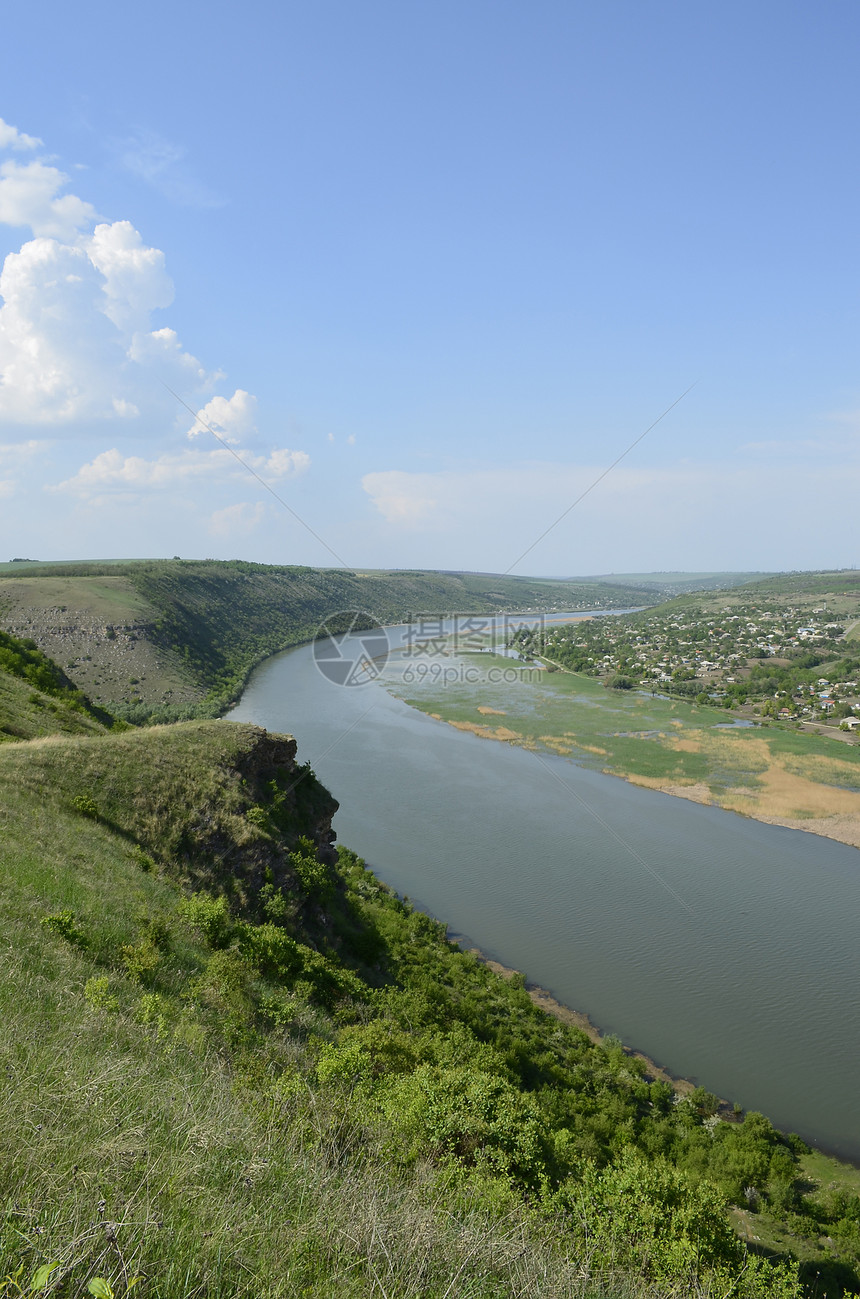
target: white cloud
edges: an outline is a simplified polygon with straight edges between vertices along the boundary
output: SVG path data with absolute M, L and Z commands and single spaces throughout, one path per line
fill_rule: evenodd
M 14 463 L 31 459 L 42 452 L 45 447 L 50 444 L 34 439 L 18 443 L 0 443 L 0 468 L 5 463 Z
M 229 399 L 219 395 L 214 397 L 198 412 L 197 421 L 188 431 L 187 437 L 195 438 L 207 433 L 210 428 L 224 437 L 226 441 L 237 444 L 241 440 L 256 431 L 256 398 L 244 390 L 238 388 Z
M 173 284 L 166 272 L 164 254 L 158 249 L 145 246 L 138 231 L 127 221 L 119 221 L 112 224 L 99 224 L 84 246 L 91 262 L 103 278 L 102 291 L 106 300 L 101 310 L 121 330 L 130 333 L 148 329 L 151 311 L 171 305 L 174 294 Z
M 246 470 L 229 450 L 219 448 L 212 450 L 186 449 L 179 453 L 167 453 L 153 459 L 124 455 L 116 448 L 111 448 L 81 467 L 74 476 L 57 485 L 53 490 L 70 492 L 86 497 L 111 491 L 116 492 L 166 489 L 194 481 L 225 481 L 246 475 Z M 310 466 L 310 459 L 303 451 L 275 450 L 268 456 L 242 453 L 242 460 L 265 480 L 275 481 L 300 475 Z
M 0 118 L 0 148 L 10 148 L 17 151 L 32 150 L 43 144 L 41 140 L 23 133 Z
M 128 418 L 132 410 L 166 406 L 163 388 L 156 391 L 152 372 L 178 383 L 192 383 L 196 389 L 210 380 L 197 359 L 183 352 L 173 330 L 146 331 L 150 309 L 171 299 L 172 287 L 164 272 L 161 253 L 144 247 L 139 236 L 126 221 L 97 228 L 92 237 L 69 243 L 42 237 L 26 242 L 19 252 L 7 255 L 0 277 L 0 417 L 21 423 L 60 424 L 87 418 Z
M 261 501 L 253 505 L 243 501 L 214 512 L 209 519 L 209 530 L 213 535 L 221 537 L 246 536 L 255 530 L 263 520 L 265 513 L 265 506 Z
M 94 212 L 87 203 L 48 200 L 61 174 L 36 162 L 12 176 L 5 165 L 0 183 L 0 221 L 32 224 L 38 235 L 7 256 L 0 274 L 0 417 L 22 424 L 69 424 L 86 419 L 134 420 L 139 414 L 158 414 L 162 423 L 170 400 L 155 378 L 196 391 L 212 387 L 220 375 L 208 373 L 196 358 L 184 350 L 175 332 L 167 327 L 152 329 L 152 312 L 170 306 L 174 293 L 161 250 L 146 245 L 130 221 L 97 224 L 90 234 L 77 229 L 80 222 L 89 223 Z
M 310 458 L 304 451 L 294 451 L 283 449 L 277 449 L 272 451 L 268 458 L 258 457 L 253 467 L 265 477 L 275 480 L 298 476 L 306 471 L 310 465 Z M 242 458 L 248 459 L 247 455 Z
M 417 474 L 394 470 L 366 474 L 361 481 L 362 487 L 388 523 L 396 525 L 415 525 L 431 518 L 440 506 L 440 488 L 446 495 L 445 486 L 449 492 L 454 482 L 454 476 L 449 474 Z
M 211 394 L 221 374 L 209 371 L 183 347 L 174 330 L 152 318 L 172 303 L 174 291 L 162 250 L 147 245 L 130 221 L 96 222 L 95 208 L 73 194 L 63 193 L 69 178 L 48 160 L 37 158 L 22 162 L 12 158 L 0 165 L 0 224 L 29 227 L 34 236 L 7 256 L 0 272 L 0 418 L 14 424 L 66 425 L 70 433 L 85 432 L 83 421 L 115 421 L 128 429 L 162 430 L 175 424 L 176 404 L 158 380 L 199 399 Z M 35 150 L 41 142 L 0 121 L 0 147 Z M 240 420 L 236 395 L 231 399 L 240 437 L 249 424 Z M 243 393 L 244 404 L 249 411 L 255 399 Z
M 35 235 L 69 240 L 96 218 L 93 206 L 70 194 L 57 197 L 58 192 L 68 182 L 68 177 L 56 168 L 38 160 L 22 164 L 11 159 L 0 166 L 0 222 L 17 227 L 29 227 Z
M 196 387 L 209 386 L 224 376 L 221 372 L 207 372 L 197 358 L 184 351 L 176 333 L 171 327 L 163 327 L 154 331 L 136 333 L 132 338 L 127 353 L 127 358 L 139 366 L 152 370 L 160 376 L 165 376 L 190 383 Z

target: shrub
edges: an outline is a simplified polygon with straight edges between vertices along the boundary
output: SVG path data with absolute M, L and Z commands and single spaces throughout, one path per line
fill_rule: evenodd
M 302 967 L 303 962 L 300 947 L 284 930 L 270 922 L 258 926 L 247 924 L 237 925 L 237 936 L 241 950 L 263 973 L 286 979 L 297 973 Z
M 78 926 L 74 913 L 67 909 L 60 912 L 41 917 L 41 924 L 46 928 L 56 933 L 67 941 L 78 947 L 84 948 L 89 944 L 85 934 Z
M 136 944 L 124 945 L 121 950 L 123 963 L 130 978 L 135 982 L 141 983 L 147 981 L 152 975 L 160 963 L 161 956 L 157 946 L 150 937 L 144 937 Z
M 73 806 L 78 813 L 92 819 L 98 819 L 100 814 L 97 805 L 90 795 L 84 794 L 74 797 L 73 802 Z
M 168 1030 L 170 1015 L 170 1004 L 157 993 L 145 993 L 142 997 L 135 1014 L 138 1021 L 145 1026 L 155 1025 L 156 1039 L 161 1040 L 165 1037 Z
M 547 1177 L 547 1157 L 551 1144 L 544 1120 L 534 1100 L 497 1075 L 467 1068 L 441 1069 L 424 1064 L 411 1074 L 394 1079 L 382 1094 L 382 1110 L 398 1132 L 402 1152 L 411 1160 L 426 1154 L 453 1157 L 466 1164 L 473 1164 L 537 1190 Z
M 84 989 L 84 996 L 90 1006 L 95 1010 L 103 1010 L 113 1012 L 119 1010 L 119 1001 L 117 997 L 109 992 L 109 981 L 107 976 L 93 976 L 87 982 Z
M 309 897 L 323 905 L 331 901 L 334 896 L 335 888 L 330 868 L 305 852 L 291 853 L 290 861 L 302 887 Z
M 181 902 L 178 909 L 179 915 L 192 927 L 198 930 L 212 948 L 224 948 L 229 944 L 233 931 L 233 924 L 227 899 L 222 896 L 215 898 L 203 893 L 197 893 Z

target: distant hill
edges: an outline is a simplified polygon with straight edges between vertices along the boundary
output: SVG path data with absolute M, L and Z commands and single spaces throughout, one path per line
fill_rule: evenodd
M 649 593 L 656 592 L 663 598 L 690 592 L 729 589 L 772 577 L 773 574 L 758 572 L 705 572 L 701 573 L 679 572 L 656 572 L 636 574 L 607 574 L 578 580 L 592 581 L 602 584 L 639 588 Z
M 0 625 L 17 635 L 32 638 L 92 699 L 133 722 L 217 715 L 237 695 L 252 667 L 268 655 L 313 638 L 321 623 L 340 612 L 358 610 L 386 625 L 422 615 L 519 611 L 555 611 L 573 608 L 605 609 L 654 603 L 660 595 L 608 583 L 414 571 L 352 571 L 232 562 L 175 560 L 25 566 L 0 572 Z

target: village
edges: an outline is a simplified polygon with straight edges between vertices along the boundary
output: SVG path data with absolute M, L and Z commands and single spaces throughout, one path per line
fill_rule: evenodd
M 686 597 L 659 608 L 617 618 L 588 618 L 558 627 L 519 632 L 513 642 L 515 649 L 541 657 L 551 669 L 558 666 L 603 679 L 606 685 L 617 689 L 644 688 L 734 710 L 739 717 L 758 717 L 825 727 L 829 732 L 860 733 L 860 640 L 855 639 L 860 622 L 860 612 L 846 599 L 786 602 L 770 595 L 753 600 L 747 590 L 741 595 L 697 602 Z

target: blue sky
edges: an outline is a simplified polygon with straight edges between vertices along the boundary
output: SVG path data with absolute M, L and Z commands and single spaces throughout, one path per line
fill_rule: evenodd
M 516 571 L 557 575 L 656 569 L 806 568 L 860 564 L 860 375 L 858 371 L 860 10 L 851 2 L 690 5 L 686 3 L 463 0 L 169 5 L 156 0 L 141 11 L 104 3 L 19 7 L 5 18 L 0 111 L 0 559 L 179 554 L 327 565 L 507 569 L 549 524 L 688 387 L 696 385 L 607 478 L 534 549 Z M 290 507 L 291 515 L 164 387 L 173 388 Z

